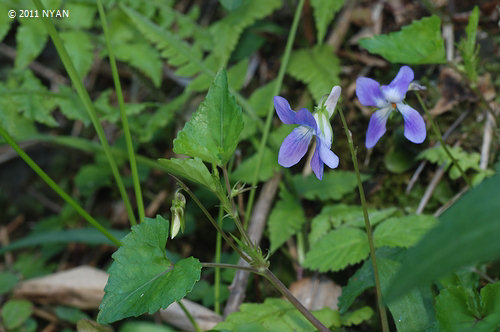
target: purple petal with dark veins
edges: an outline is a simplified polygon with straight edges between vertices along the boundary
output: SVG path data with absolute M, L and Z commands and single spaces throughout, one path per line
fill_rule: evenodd
M 320 156 L 319 147 L 320 143 L 318 139 L 317 142 L 316 148 L 310 163 L 312 169 L 314 173 L 319 180 L 322 180 L 324 168 L 324 165 L 320 158 Z
M 426 126 L 424 120 L 418 111 L 407 105 L 402 103 L 398 103 L 397 106 L 398 109 L 402 115 L 404 120 L 404 136 L 412 142 L 417 144 L 421 143 L 425 140 L 426 136 Z
M 366 139 L 365 144 L 368 149 L 372 148 L 384 134 L 386 131 L 386 124 L 388 117 L 392 110 L 390 107 L 387 107 L 382 109 L 378 110 L 371 116 L 368 127 L 366 135 Z
M 339 163 L 339 159 L 337 155 L 332 151 L 331 151 L 329 147 L 318 139 L 316 143 L 320 145 L 319 154 L 321 161 L 323 162 L 329 167 L 333 169 L 337 167 Z
M 310 128 L 302 126 L 299 126 L 292 131 L 284 140 L 280 148 L 278 158 L 278 162 L 281 166 L 286 167 L 290 167 L 298 163 L 305 154 L 308 148 L 311 139 L 313 135 L 313 130 Z
M 278 115 L 278 116 L 283 123 L 288 124 L 294 124 L 295 114 L 295 113 L 291 108 L 287 100 L 284 98 L 280 96 L 275 96 L 273 99 L 275 108 Z
M 384 107 L 387 103 L 380 89 L 380 84 L 374 80 L 370 78 L 364 77 L 359 77 L 356 81 L 356 94 L 360 102 L 365 106 L 371 106 Z
M 405 97 L 407 90 L 408 92 L 409 84 L 414 80 L 414 74 L 411 68 L 407 66 L 402 66 L 396 76 L 390 84 L 386 86 L 382 86 L 381 89 L 384 97 L 388 102 L 395 103 L 400 103 Z
M 311 114 L 309 110 L 308 110 L 304 108 L 296 112 L 295 116 L 294 123 L 297 124 L 304 126 L 307 126 L 313 129 L 315 134 L 317 130 L 317 125 L 313 115 Z

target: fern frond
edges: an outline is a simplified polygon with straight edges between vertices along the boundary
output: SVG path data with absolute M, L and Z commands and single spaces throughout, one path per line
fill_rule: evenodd
M 196 19 L 198 18 L 200 10 L 198 6 L 195 6 L 186 14 L 181 13 L 166 5 L 159 3 L 160 14 L 164 17 L 168 17 L 168 21 L 161 25 L 164 28 L 172 28 L 175 23 L 176 34 L 183 39 L 192 38 L 193 44 L 202 49 L 208 51 L 212 49 L 213 45 L 212 37 L 208 29 L 202 27 L 196 23 Z
M 178 67 L 176 74 L 180 76 L 189 77 L 199 74 L 189 85 L 190 91 L 199 91 L 204 90 L 208 87 L 206 81 L 210 82 L 215 75 L 215 71 L 219 68 L 217 60 L 213 53 L 204 58 L 201 48 L 191 45 L 185 41 L 179 36 L 166 29 L 162 28 L 134 10 L 122 5 L 121 7 L 125 13 L 129 16 L 132 22 L 148 41 L 156 45 L 156 48 L 161 52 L 161 56 L 167 59 L 171 66 Z M 234 88 L 230 87 L 230 92 L 235 96 L 239 103 L 255 122 L 261 125 L 261 121 L 256 115 L 252 107 Z M 269 0 L 273 3 L 281 0 Z M 229 72 L 233 69 L 232 67 Z
M 344 0 L 311 0 L 311 5 L 314 10 L 314 15 L 317 31 L 317 43 L 321 44 L 325 36 L 327 27 L 333 19 L 335 15 L 342 7 L 344 3 Z
M 296 50 L 292 53 L 287 71 L 293 77 L 307 84 L 308 88 L 316 102 L 319 102 L 322 96 L 329 93 L 333 86 L 340 83 L 339 75 L 340 69 L 339 60 L 329 45 L 320 45 L 312 48 Z
M 476 45 L 476 38 L 479 20 L 479 10 L 478 6 L 475 6 L 469 19 L 468 24 L 466 28 L 466 37 L 461 40 L 458 46 L 460 52 L 463 58 L 466 73 L 468 77 L 474 84 L 477 83 L 477 72 L 479 61 L 479 45 Z
M 215 74 L 203 64 L 202 52 L 199 47 L 192 46 L 175 34 L 158 26 L 151 21 L 134 10 L 124 6 L 120 6 L 130 18 L 141 33 L 161 51 L 161 55 L 168 60 L 169 64 L 178 68 L 177 75 L 186 77 L 193 76 L 199 72 L 203 72 L 213 76 Z
M 217 46 L 214 50 L 213 53 L 218 59 L 219 66 L 225 66 L 238 41 L 240 36 L 244 29 L 252 24 L 259 19 L 267 16 L 281 6 L 281 0 L 253 0 L 249 1 L 246 1 L 236 9 L 231 12 L 225 17 L 215 23 L 210 27 L 210 31 L 213 37 L 217 42 Z

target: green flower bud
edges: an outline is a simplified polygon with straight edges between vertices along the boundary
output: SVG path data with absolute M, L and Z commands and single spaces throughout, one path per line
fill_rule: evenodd
M 185 226 L 185 221 L 184 212 L 185 208 L 186 200 L 184 196 L 180 191 L 176 191 L 172 204 L 170 211 L 171 211 L 171 220 L 170 229 L 171 239 L 173 239 L 178 233 L 180 229 L 184 232 Z

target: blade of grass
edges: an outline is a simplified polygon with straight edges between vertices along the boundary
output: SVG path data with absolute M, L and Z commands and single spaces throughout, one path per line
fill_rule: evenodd
M 75 68 L 73 63 L 67 52 L 57 31 L 51 19 L 47 17 L 48 18 L 41 18 L 52 40 L 76 91 L 85 107 L 90 117 L 103 148 L 120 193 L 125 205 L 128 216 L 131 224 L 134 225 L 137 223 L 130 201 L 128 197 L 115 160 L 111 154 L 110 147 L 101 124 L 99 121 L 96 111 L 88 93 L 78 73 Z M 45 9 L 40 0 L 33 0 L 34 4 L 41 13 Z
M 125 110 L 125 104 L 120 81 L 115 58 L 111 44 L 111 40 L 108 28 L 107 18 L 101 0 L 97 0 L 97 5 L 101 21 L 102 28 L 105 36 L 106 46 L 108 51 L 108 55 L 111 67 L 114 84 L 119 105 L 120 112 L 123 130 L 125 136 L 126 144 L 129 160 L 132 176 L 135 194 L 139 217 L 139 222 L 143 221 L 145 216 L 143 199 L 139 179 L 136 160 L 130 131 L 127 116 Z
M 252 183 L 244 219 L 244 227 L 246 228 L 252 211 L 254 199 L 255 199 L 256 185 L 257 184 L 263 157 L 263 153 L 266 146 L 269 133 L 274 112 L 274 107 L 271 103 L 265 122 L 262 137 L 258 151 L 257 163 L 254 171 Z M 297 5 L 289 35 L 287 41 L 284 54 L 281 63 L 273 93 L 273 96 L 277 96 L 281 88 L 293 45 L 304 3 L 304 0 L 300 0 Z
M 14 140 L 4 129 L 0 127 L 0 134 L 5 140 L 18 154 L 39 177 L 43 180 L 63 199 L 79 213 L 82 217 L 116 245 L 121 246 L 120 241 L 114 237 L 111 233 L 89 214 L 70 196 L 53 180 L 51 179 L 49 175 L 42 170 L 35 161 L 30 158 L 19 146 Z

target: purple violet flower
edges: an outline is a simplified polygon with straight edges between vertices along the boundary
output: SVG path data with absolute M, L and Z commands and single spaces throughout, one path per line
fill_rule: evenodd
M 371 116 L 368 127 L 365 144 L 368 149 L 373 148 L 386 131 L 386 123 L 389 116 L 395 108 L 402 114 L 404 121 L 404 136 L 413 143 L 422 143 L 426 137 L 426 125 L 421 115 L 413 108 L 403 103 L 405 96 L 410 84 L 414 78 L 414 74 L 411 68 L 407 66 L 402 66 L 397 75 L 389 85 L 380 86 L 380 84 L 371 78 L 363 77 L 359 77 L 356 82 L 356 94 L 362 105 L 369 106 L 375 106 L 379 109 Z
M 280 148 L 278 159 L 278 163 L 284 167 L 290 167 L 298 163 L 306 153 L 310 142 L 314 135 L 316 138 L 316 147 L 310 165 L 317 178 L 321 180 L 323 176 L 324 164 L 333 169 L 337 167 L 339 163 L 339 159 L 336 154 L 331 151 L 331 146 L 333 137 L 331 125 L 329 121 L 335 109 L 341 90 L 340 86 L 335 86 L 326 100 L 318 107 L 316 107 L 314 114 L 304 108 L 296 112 L 292 110 L 287 100 L 279 96 L 274 96 L 274 105 L 277 113 L 281 121 L 286 124 L 299 124 L 284 140 Z

